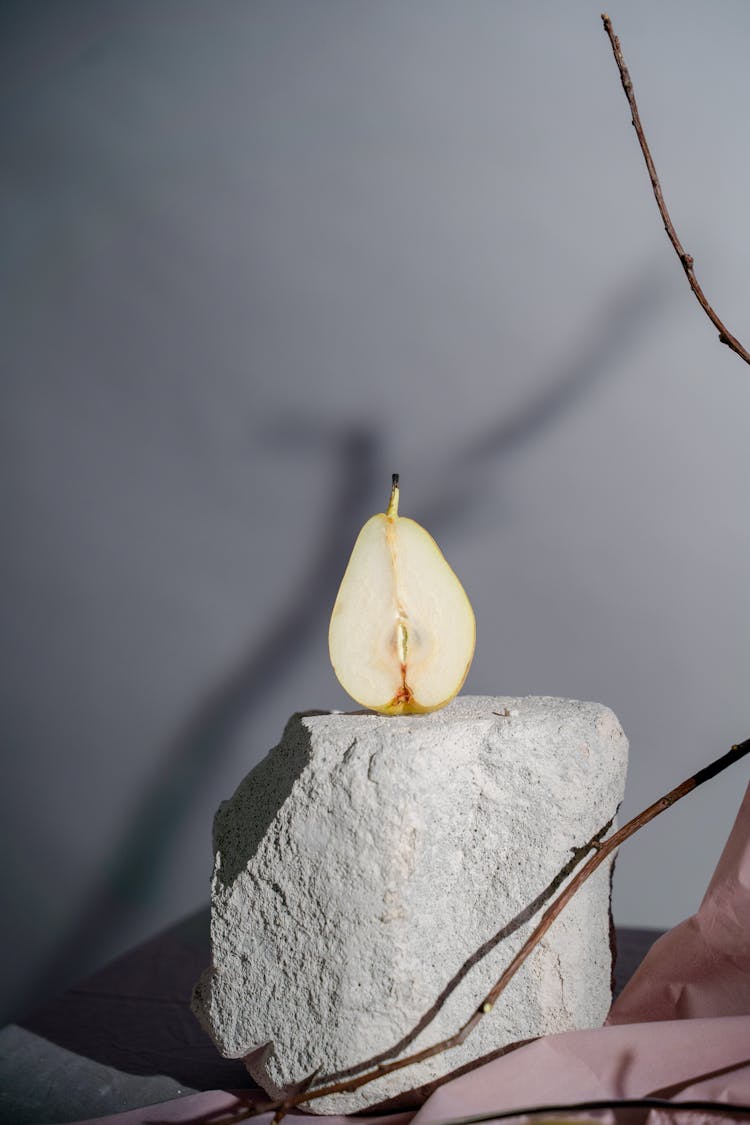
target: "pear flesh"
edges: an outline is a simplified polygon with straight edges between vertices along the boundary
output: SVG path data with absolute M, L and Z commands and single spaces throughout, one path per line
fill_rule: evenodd
M 329 631 L 329 652 L 335 673 L 344 689 L 362 706 L 387 714 L 430 712 L 447 704 L 460 691 L 472 660 L 475 643 L 475 616 L 465 591 L 431 535 L 414 520 L 398 516 L 398 480 L 395 476 L 388 512 L 374 515 L 363 527 L 357 539 L 334 605 Z

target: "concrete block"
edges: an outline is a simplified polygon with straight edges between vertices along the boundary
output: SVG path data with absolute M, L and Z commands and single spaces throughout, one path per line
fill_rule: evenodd
M 550 698 L 460 697 L 445 709 L 425 716 L 386 717 L 367 713 L 295 714 L 278 744 L 218 809 L 214 832 L 215 866 L 212 888 L 212 961 L 195 990 L 193 1009 L 225 1057 L 242 1057 L 271 1040 L 274 1048 L 264 1065 L 254 1064 L 255 1077 L 272 1093 L 321 1067 L 326 1076 L 393 1047 L 419 1023 L 469 956 L 541 895 L 577 848 L 613 818 L 623 795 L 628 743 L 614 714 L 603 705 Z M 578 893 L 490 1013 L 462 1046 L 352 1092 L 311 1103 L 317 1113 L 351 1113 L 428 1081 L 510 1042 L 547 1033 L 601 1025 L 610 1005 L 610 867 L 607 862 Z M 436 1016 L 401 1053 L 410 1053 L 452 1033 L 469 1017 L 534 925 L 529 919 L 469 970 Z

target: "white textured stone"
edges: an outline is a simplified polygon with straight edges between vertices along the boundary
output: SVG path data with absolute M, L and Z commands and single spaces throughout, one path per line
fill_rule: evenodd
M 294 715 L 280 742 L 218 809 L 214 830 L 215 868 L 212 889 L 212 962 L 195 989 L 194 1010 L 224 1056 L 239 1057 L 272 1040 L 275 1050 L 255 1076 L 270 1090 L 301 1079 L 319 1066 L 328 1075 L 393 1047 L 417 1024 L 467 958 L 541 893 L 570 858 L 572 849 L 585 843 L 614 816 L 624 790 L 628 743 L 614 714 L 602 705 L 550 698 L 460 697 L 445 709 L 426 716 L 386 717 L 367 713 Z M 610 1005 L 610 864 L 605 863 L 577 894 L 489 1014 L 461 1047 L 378 1080 L 363 1089 L 311 1103 L 316 1112 L 352 1112 L 430 1080 L 508 1043 L 539 1034 L 601 1024 Z M 534 925 L 528 921 L 471 968 L 433 1020 L 406 1049 L 410 1053 L 454 1032 L 470 1015 Z

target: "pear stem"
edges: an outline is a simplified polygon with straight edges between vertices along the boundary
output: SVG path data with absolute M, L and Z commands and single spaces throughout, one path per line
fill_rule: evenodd
M 392 476 L 392 485 L 390 498 L 386 514 L 387 518 L 392 519 L 398 516 L 399 492 L 399 474 L 395 472 Z

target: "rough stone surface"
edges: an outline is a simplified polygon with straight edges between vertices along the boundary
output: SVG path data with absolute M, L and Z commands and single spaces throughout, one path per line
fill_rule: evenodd
M 214 832 L 215 866 L 212 890 L 212 962 L 195 988 L 194 1010 L 224 1056 L 241 1057 L 272 1040 L 275 1049 L 254 1075 L 271 1092 L 322 1067 L 321 1075 L 332 1074 L 394 1046 L 419 1022 L 466 959 L 539 896 L 571 857 L 571 848 L 584 844 L 614 816 L 624 790 L 628 743 L 614 714 L 603 705 L 550 698 L 460 697 L 445 709 L 426 716 L 385 717 L 367 713 L 297 714 L 289 720 L 281 741 L 218 809 Z M 601 1024 L 610 1006 L 610 865 L 605 863 L 574 898 L 489 1014 L 461 1047 L 380 1079 L 359 1091 L 312 1102 L 315 1112 L 352 1112 L 415 1087 L 511 1042 L 540 1034 Z M 406 1049 L 410 1053 L 455 1031 L 470 1015 L 534 925 L 527 921 L 471 968 L 432 1021 Z

